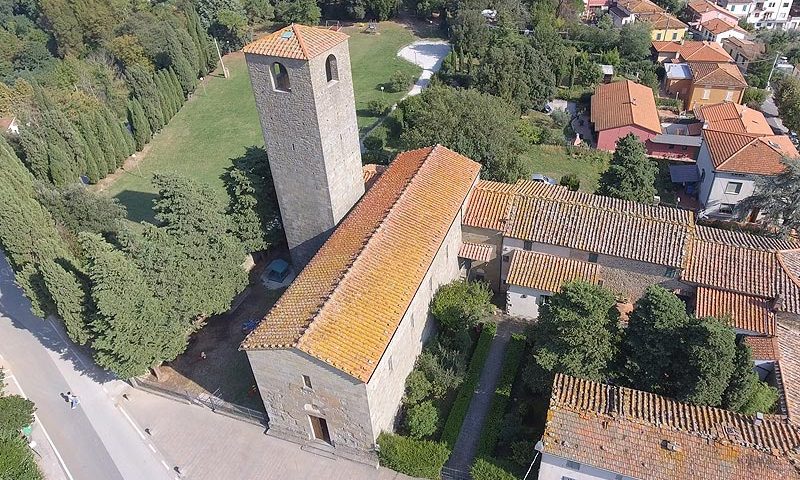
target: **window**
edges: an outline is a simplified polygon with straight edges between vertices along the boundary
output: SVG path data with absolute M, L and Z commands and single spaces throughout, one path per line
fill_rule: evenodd
M 706 100 L 710 98 L 710 89 L 703 89 L 703 94 L 702 99 Z
M 312 427 L 313 437 L 315 439 L 321 440 L 329 444 L 332 444 L 326 420 L 322 418 L 314 416 L 309 415 L 309 419 Z
M 508 261 L 509 263 L 510 257 L 509 255 L 503 255 L 503 262 L 507 263 Z
M 727 203 L 722 203 L 719 208 L 718 212 L 721 214 L 728 215 L 732 215 L 735 207 L 735 204 Z
M 388 360 L 388 368 L 390 372 L 393 371 L 393 358 L 390 356 Z
M 326 76 L 327 82 L 338 81 L 338 70 L 336 57 L 332 54 L 327 57 L 325 65 L 326 71 Z
M 273 83 L 273 87 L 275 91 L 289 92 L 291 91 L 288 73 L 285 67 L 279 62 L 272 63 L 271 74 Z
M 313 388 L 312 385 L 311 381 L 309 376 L 305 375 L 302 375 L 303 383 L 304 388 L 311 389 Z
M 661 40 L 662 36 L 662 34 L 661 33 L 657 33 L 656 36 L 656 40 Z
M 533 244 L 532 241 L 526 241 L 528 240 L 524 241 L 524 247 L 523 245 L 524 250 L 529 251 L 533 250 L 532 249 Z
M 674 149 L 675 145 L 674 144 L 670 144 L 669 146 L 668 144 L 668 149 L 670 150 Z
M 738 194 L 741 192 L 742 184 L 741 182 L 728 182 L 725 188 L 725 193 L 728 194 Z
M 667 268 L 665 273 L 665 277 L 671 278 L 675 278 L 677 273 L 677 269 L 675 268 L 669 267 L 671 268 Z
M 734 91 L 732 90 L 727 90 L 725 98 L 726 101 L 732 101 L 733 99 Z
M 672 40 L 677 40 L 678 34 L 679 33 L 675 32 L 672 35 Z
M 590 253 L 588 256 L 588 262 L 595 263 L 597 263 L 598 259 L 598 254 L 594 253 Z
M 548 304 L 550 300 L 550 296 L 546 295 L 540 295 L 537 299 L 537 305 L 542 306 Z
M 568 460 L 566 463 L 566 467 L 575 470 L 580 470 L 581 465 L 580 463 Z

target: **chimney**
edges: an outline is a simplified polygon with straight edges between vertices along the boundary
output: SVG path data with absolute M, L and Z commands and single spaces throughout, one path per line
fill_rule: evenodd
M 764 414 L 761 412 L 756 412 L 756 413 L 753 419 L 753 425 L 759 427 L 757 426 L 762 426 L 764 418 Z
M 784 300 L 784 295 L 779 293 L 775 298 L 772 303 L 772 311 L 776 311 L 780 310 L 783 306 Z

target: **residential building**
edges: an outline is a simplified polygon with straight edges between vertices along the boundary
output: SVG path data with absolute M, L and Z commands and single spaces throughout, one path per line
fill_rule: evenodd
M 539 447 L 542 457 L 538 478 L 542 480 L 580 479 L 629 480 L 637 479 L 660 480 L 681 480 L 698 479 L 709 480 L 754 479 L 771 480 L 797 478 L 797 450 L 800 445 L 800 431 L 795 425 L 775 416 L 761 414 L 749 416 L 711 407 L 679 402 L 673 399 L 642 391 L 557 374 L 553 385 L 545 430 Z
M 743 39 L 747 36 L 747 32 L 735 23 L 731 24 L 719 18 L 715 18 L 699 24 L 697 30 L 702 39 L 715 42 L 721 44 L 725 39 L 733 37 Z
M 688 63 L 692 75 L 690 88 L 683 97 L 687 109 L 693 109 L 701 105 L 714 104 L 722 102 L 728 102 L 741 103 L 747 84 L 741 72 L 735 64 L 727 63 L 710 63 L 706 62 L 698 63 Z
M 765 51 L 765 44 L 735 37 L 731 37 L 724 40 L 722 46 L 727 53 L 731 56 L 733 60 L 739 67 L 745 74 L 750 63 L 758 59 Z
M 707 22 L 713 19 L 719 19 L 724 21 L 729 24 L 737 24 L 739 16 L 731 10 L 722 7 L 713 2 L 706 0 L 692 0 L 687 3 L 686 10 L 690 18 L 690 25 L 696 28 L 700 24 Z
M 640 14 L 667 13 L 664 9 L 656 4 L 648 0 L 615 0 L 609 7 L 608 13 L 609 13 L 615 26 L 620 27 L 626 24 L 634 22 Z
M 687 25 L 669 13 L 663 12 L 655 12 L 653 13 L 642 13 L 636 15 L 636 20 L 649 23 L 651 26 L 651 40 L 656 41 L 666 40 L 673 41 L 678 41 L 683 40 L 687 33 L 688 29 Z
M 754 11 L 755 3 L 751 0 L 718 0 L 719 6 L 734 14 L 739 19 L 746 18 Z
M 697 62 L 732 62 L 733 60 L 723 47 L 715 42 L 699 41 L 682 41 L 678 42 L 668 41 L 653 41 L 651 49 L 655 61 L 662 64 L 666 62 L 676 63 Z
M 308 261 L 364 192 L 360 147 L 356 117 L 347 35 L 338 31 L 293 24 L 246 45 L 243 50 L 248 67 L 259 114 L 282 219 L 283 227 L 294 264 L 298 270 Z
M 636 135 L 641 141 L 645 142 L 654 136 L 661 133 L 661 126 L 658 116 L 652 89 L 648 87 L 629 80 L 622 81 L 599 85 L 591 99 L 591 121 L 597 134 L 597 148 L 608 151 L 615 151 L 617 140 L 630 133 Z
M 745 133 L 757 135 L 772 135 L 773 132 L 762 113 L 743 105 L 731 102 L 723 102 L 715 104 L 698 106 L 694 111 L 695 117 L 703 124 L 703 130 L 712 130 L 736 133 Z
M 760 29 L 785 29 L 791 20 L 790 12 L 792 4 L 791 0 L 759 0 L 755 2 L 755 6 L 751 13 L 747 18 L 747 22 Z

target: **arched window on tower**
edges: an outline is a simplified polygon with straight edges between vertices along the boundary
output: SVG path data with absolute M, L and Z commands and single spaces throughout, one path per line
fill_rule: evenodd
M 274 89 L 278 91 L 288 92 L 292 91 L 291 90 L 288 73 L 285 67 L 279 62 L 272 63 L 271 72 L 273 84 Z
M 327 57 L 325 65 L 326 71 L 326 78 L 328 82 L 338 81 L 338 70 L 336 57 L 332 54 Z

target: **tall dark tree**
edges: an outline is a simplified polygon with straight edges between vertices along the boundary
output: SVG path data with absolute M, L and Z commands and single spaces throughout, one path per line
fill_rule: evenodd
M 733 369 L 730 382 L 723 396 L 723 406 L 728 409 L 751 415 L 757 412 L 768 413 L 772 411 L 778 398 L 777 389 L 760 381 L 754 370 L 754 365 L 750 348 L 741 340 L 736 346 Z
M 683 333 L 685 337 L 685 353 L 686 364 L 685 369 L 677 373 L 682 377 L 676 395 L 678 399 L 692 403 L 716 406 L 721 405 L 723 396 L 730 382 L 734 369 L 735 343 L 735 334 L 732 329 L 719 320 L 711 318 L 693 319 Z
M 56 312 L 64 323 L 68 336 L 77 344 L 85 344 L 92 338 L 89 326 L 92 316 L 91 300 L 88 294 L 88 286 L 79 279 L 77 272 L 69 271 L 57 262 L 50 260 L 41 263 L 40 269 L 44 282 L 56 308 Z
M 139 152 L 150 141 L 152 134 L 150 124 L 142 107 L 138 100 L 134 98 L 128 102 L 128 117 L 133 130 L 133 134 L 135 142 L 136 148 Z
M 117 167 L 117 161 L 119 156 L 122 152 L 118 151 L 118 147 L 111 132 L 112 125 L 108 125 L 105 117 L 100 111 L 95 111 L 92 116 L 92 122 L 94 130 L 103 153 L 103 163 L 107 174 L 113 173 Z M 101 164 L 98 160 L 98 166 Z
M 126 71 L 126 80 L 132 91 L 134 99 L 140 103 L 150 126 L 150 131 L 154 133 L 158 132 L 163 127 L 167 120 L 164 107 L 156 85 L 153 78 L 153 73 L 146 70 L 138 66 L 133 66 Z
M 656 193 L 655 184 L 657 169 L 656 164 L 647 157 L 644 144 L 634 135 L 629 133 L 617 141 L 616 148 L 608 168 L 601 176 L 596 194 L 644 203 L 652 204 Z

